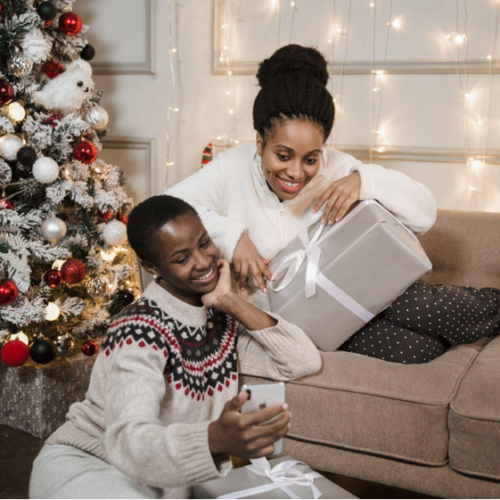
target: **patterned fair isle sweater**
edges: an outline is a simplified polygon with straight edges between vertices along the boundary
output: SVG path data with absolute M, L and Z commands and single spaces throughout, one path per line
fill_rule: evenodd
M 71 445 L 101 458 L 137 481 L 161 489 L 160 495 L 165 498 L 189 498 L 189 486 L 225 475 L 230 468 L 229 456 L 215 464 L 208 445 L 208 424 L 219 417 L 226 402 L 238 393 L 237 339 L 241 369 L 248 374 L 286 380 L 314 373 L 321 368 L 321 358 L 316 348 L 302 330 L 274 315 L 278 325 L 257 332 L 237 331 L 237 321 L 214 309 L 191 306 L 174 297 L 158 284 L 152 282 L 141 299 L 127 308 L 116 318 L 103 342 L 92 372 L 90 384 L 85 401 L 71 405 L 65 424 L 47 439 L 47 443 Z

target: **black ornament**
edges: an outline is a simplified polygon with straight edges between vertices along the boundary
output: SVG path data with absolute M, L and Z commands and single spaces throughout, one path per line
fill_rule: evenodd
M 131 291 L 127 290 L 121 290 L 117 292 L 116 297 L 119 302 L 125 306 L 130 304 L 135 300 L 135 296 L 134 295 Z
M 44 1 L 38 6 L 37 11 L 37 12 L 41 19 L 45 21 L 49 21 L 53 20 L 56 16 L 57 14 L 57 10 L 56 6 L 52 3 L 48 1 Z
M 56 357 L 57 351 L 55 344 L 50 340 L 46 338 L 42 338 L 34 341 L 30 348 L 30 355 L 33 360 L 34 361 L 40 364 L 46 364 L 52 361 Z
M 17 160 L 23 165 L 30 167 L 34 164 L 37 158 L 36 152 L 33 147 L 25 146 L 20 148 L 17 154 Z
M 95 50 L 93 46 L 89 44 L 87 44 L 82 50 L 80 54 L 81 59 L 88 61 L 92 60 L 95 56 Z

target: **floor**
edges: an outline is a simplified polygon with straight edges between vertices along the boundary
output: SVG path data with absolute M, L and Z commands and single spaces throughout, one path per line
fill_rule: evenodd
M 39 439 L 23 432 L 0 425 L 0 472 L 0 499 L 28 499 L 28 487 L 32 464 L 43 444 L 43 439 Z M 332 474 L 325 474 L 328 478 L 354 495 L 360 498 L 383 499 L 408 499 L 433 498 L 427 496 L 400 489 L 353 479 Z

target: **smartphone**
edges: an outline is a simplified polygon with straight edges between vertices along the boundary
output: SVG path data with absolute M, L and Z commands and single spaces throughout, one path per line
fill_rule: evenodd
M 252 413 L 277 404 L 285 404 L 285 384 L 282 382 L 277 382 L 275 383 L 249 384 L 243 385 L 242 390 L 246 390 L 249 395 L 248 399 L 243 406 L 241 411 L 244 414 Z M 275 454 L 280 454 L 282 451 L 282 438 L 275 443 Z

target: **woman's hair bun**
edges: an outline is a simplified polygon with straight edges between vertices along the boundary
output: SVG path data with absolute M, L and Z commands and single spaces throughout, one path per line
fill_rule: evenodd
M 329 78 L 327 67 L 327 63 L 323 55 L 316 49 L 302 46 L 294 44 L 290 44 L 279 49 L 269 58 L 264 60 L 259 66 L 259 69 L 256 75 L 260 86 L 264 87 L 268 82 L 276 77 L 298 72 L 307 74 L 314 77 L 324 86 L 326 86 Z

